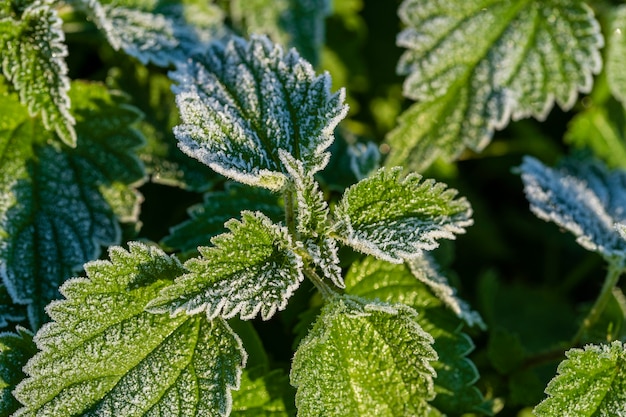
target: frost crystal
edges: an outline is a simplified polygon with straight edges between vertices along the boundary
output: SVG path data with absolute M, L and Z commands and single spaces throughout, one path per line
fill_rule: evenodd
M 26 104 L 31 115 L 41 113 L 45 127 L 54 130 L 65 143 L 71 146 L 76 146 L 76 134 L 74 127 L 75 120 L 69 111 L 70 103 L 68 92 L 70 86 L 65 59 L 68 53 L 62 28 L 62 21 L 53 7 L 51 0 L 38 0 L 29 2 L 19 16 L 6 16 L 0 9 L 0 43 L 2 71 L 13 84 L 18 92 L 22 103 Z
M 194 318 L 152 314 L 145 311 L 146 304 L 177 276 L 185 272 L 180 263 L 157 248 L 130 242 L 128 252 L 116 246 L 109 250 L 110 261 L 95 261 L 86 265 L 87 278 L 74 278 L 65 283 L 61 290 L 66 299 L 50 304 L 48 311 L 53 320 L 37 333 L 35 340 L 40 351 L 26 364 L 25 371 L 29 376 L 15 389 L 15 395 L 25 405 L 15 416 L 33 416 L 66 417 L 72 415 L 99 416 L 196 416 L 227 416 L 232 408 L 231 389 L 236 389 L 247 357 L 240 340 L 222 319 L 209 321 L 201 317 Z
M 338 122 L 345 116 L 348 107 L 343 104 L 345 92 L 341 90 L 334 94 L 330 93 L 330 75 L 316 76 L 312 67 L 292 49 L 287 53 L 264 37 L 254 37 L 248 42 L 240 38 L 234 38 L 226 45 L 214 43 L 203 53 L 197 53 L 170 75 L 179 85 L 174 89 L 183 124 L 174 128 L 181 150 L 220 173 L 243 183 L 277 190 L 283 188 L 285 169 L 279 158 L 279 150 L 285 151 L 304 164 L 306 172 L 313 173 L 325 168 L 329 158 L 326 150 L 334 139 L 333 131 Z
M 603 45 L 602 34 L 590 8 L 582 0 L 514 1 L 500 2 L 477 0 L 432 1 L 422 0 L 405 0 L 399 10 L 400 17 L 407 27 L 397 38 L 398 45 L 407 48 L 398 65 L 398 73 L 408 75 L 404 85 L 404 95 L 419 102 L 401 116 L 400 126 L 387 137 L 392 149 L 388 164 L 396 164 L 409 158 L 410 164 L 417 169 L 425 169 L 438 155 L 448 159 L 456 158 L 466 146 L 479 152 L 490 142 L 494 129 L 504 128 L 510 120 L 533 116 L 543 120 L 556 102 L 564 109 L 572 108 L 579 91 L 590 92 L 593 75 L 601 70 L 601 56 L 599 50 Z
M 348 189 L 335 210 L 336 223 L 333 227 L 333 233 L 346 244 L 357 250 L 391 262 L 400 263 L 404 260 L 420 256 L 423 250 L 431 250 L 438 246 L 436 240 L 441 238 L 454 239 L 456 234 L 465 232 L 465 227 L 472 224 L 470 204 L 463 198 L 455 199 L 457 192 L 452 189 L 446 189 L 446 185 L 430 180 L 422 181 L 421 176 L 413 174 L 401 180 L 401 168 L 382 169 Z
M 626 262 L 626 242 L 621 236 L 622 230 L 618 224 L 626 223 L 626 171 L 618 170 L 611 172 L 599 162 L 594 160 L 581 160 L 572 158 L 565 160 L 556 168 L 548 168 L 533 157 L 526 157 L 521 167 L 524 190 L 534 213 L 543 220 L 552 221 L 575 235 L 579 244 L 589 250 L 600 253 L 609 263 L 616 259 Z
M 433 409 L 426 402 L 435 396 L 433 380 L 435 373 L 430 363 L 438 358 L 431 345 L 434 339 L 415 322 L 416 311 L 404 305 L 371 302 L 356 297 L 344 296 L 333 300 L 325 306 L 310 332 L 300 345 L 294 357 L 291 374 L 291 382 L 297 388 L 296 401 L 299 417 L 374 415 L 379 416 L 423 416 Z
M 189 260 L 185 265 L 189 273 L 181 277 L 172 285 L 164 289 L 159 297 L 147 307 L 152 311 L 161 313 L 168 312 L 174 315 L 182 311 L 191 314 L 206 313 L 210 319 L 217 317 L 230 318 L 238 314 L 243 319 L 252 319 L 260 313 L 264 320 L 271 318 L 277 311 L 285 308 L 288 300 L 303 279 L 301 257 L 292 251 L 294 245 L 286 229 L 273 224 L 263 213 L 242 212 L 242 223 L 233 219 L 225 224 L 232 232 L 214 237 L 211 242 L 216 246 L 199 248 L 202 258 Z

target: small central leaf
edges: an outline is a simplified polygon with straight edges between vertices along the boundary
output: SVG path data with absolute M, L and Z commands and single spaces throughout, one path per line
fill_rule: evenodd
M 181 311 L 193 314 L 205 311 L 209 318 L 221 317 L 230 318 L 238 314 L 244 319 L 251 319 L 260 312 L 263 319 L 269 319 L 278 310 L 284 309 L 290 296 L 299 286 L 303 279 L 301 257 L 292 250 L 294 245 L 285 228 L 275 225 L 262 213 L 242 212 L 242 222 L 233 219 L 225 224 L 232 232 L 216 236 L 212 240 L 214 247 L 199 247 L 202 258 L 190 260 L 184 265 L 190 272 L 176 280 L 174 284 L 164 289 L 159 298 L 155 299 L 148 307 L 151 311 L 177 313 Z
M 175 90 L 183 124 L 175 128 L 175 134 L 182 150 L 220 173 L 243 183 L 279 190 L 283 186 L 285 169 L 279 158 L 279 150 L 284 150 L 303 163 L 307 172 L 313 173 L 325 168 L 330 155 L 325 151 L 334 139 L 333 131 L 338 122 L 345 116 L 348 107 L 343 104 L 345 92 L 341 90 L 333 95 L 330 91 L 331 80 L 328 74 L 316 76 L 313 68 L 292 49 L 287 53 L 264 37 L 253 37 L 250 42 L 235 37 L 226 45 L 215 42 L 203 53 L 197 53 L 170 75 L 178 84 Z

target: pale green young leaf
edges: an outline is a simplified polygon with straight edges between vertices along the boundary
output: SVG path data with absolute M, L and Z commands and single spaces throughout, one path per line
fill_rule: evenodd
M 27 305 L 32 328 L 38 328 L 45 320 L 44 307 L 49 301 L 58 297 L 58 287 L 87 261 L 94 259 L 99 255 L 101 245 L 118 244 L 121 237 L 119 222 L 136 222 L 140 197 L 134 186 L 143 179 L 143 167 L 132 151 L 142 143 L 142 138 L 131 126 L 139 117 L 138 111 L 126 105 L 124 98 L 110 93 L 100 84 L 73 84 L 71 93 L 78 137 L 77 147 L 70 149 L 62 149 L 52 133 L 46 131 L 36 119 L 31 119 L 13 95 L 3 95 L 0 99 L 0 108 L 12 106 L 11 111 L 0 115 L 0 160 L 0 274 L 14 302 Z
M 397 38 L 398 45 L 407 48 L 398 65 L 398 72 L 408 76 L 404 85 L 404 95 L 419 102 L 401 116 L 399 127 L 390 133 L 387 140 L 392 149 L 387 164 L 392 165 L 408 162 L 414 169 L 423 170 L 439 156 L 449 160 L 456 158 L 466 147 L 479 152 L 490 142 L 494 130 L 504 128 L 511 118 L 515 120 L 530 116 L 544 120 L 556 101 L 564 110 L 571 109 L 579 91 L 588 93 L 592 85 L 592 75 L 602 69 L 599 49 L 604 45 L 600 27 L 589 8 L 582 0 L 517 0 L 504 2 L 491 0 L 458 0 L 442 2 L 419 0 L 404 0 L 398 13 L 406 27 Z
M 33 335 L 27 330 L 18 326 L 17 333 L 4 333 L 0 334 L 0 415 L 4 416 L 8 416 L 20 408 L 20 404 L 15 398 L 12 393 L 13 390 L 26 376 L 23 371 L 24 366 L 30 358 L 36 354 L 37 349 L 33 340 Z
M 472 224 L 471 216 L 472 210 L 465 198 L 455 198 L 458 192 L 432 180 L 422 180 L 421 176 L 413 174 L 401 179 L 401 168 L 396 167 L 389 169 L 382 169 L 346 190 L 334 213 L 336 221 L 332 231 L 341 241 L 359 251 L 391 262 L 400 263 L 404 260 L 420 256 L 424 250 L 431 250 L 438 246 L 437 239 L 445 238 L 454 239 L 456 234 L 465 233 L 465 227 Z
M 326 150 L 334 139 L 333 130 L 347 112 L 347 107 L 343 102 L 345 94 L 343 89 L 333 95 L 330 91 L 331 82 L 329 74 L 316 76 L 312 66 L 294 50 L 284 53 L 281 47 L 273 44 L 265 37 L 253 37 L 249 42 L 235 37 L 226 44 L 213 43 L 204 52 L 195 54 L 186 63 L 182 64 L 170 75 L 178 84 L 175 90 L 183 124 L 174 129 L 181 148 L 184 152 L 206 164 L 219 173 L 243 183 L 278 190 L 285 184 L 285 169 L 279 158 L 279 150 L 285 151 L 303 163 L 307 173 L 314 173 L 326 167 L 329 156 Z
M 449 415 L 457 415 L 483 410 L 484 398 L 475 385 L 479 375 L 475 365 L 467 356 L 474 348 L 472 340 L 461 331 L 462 322 L 422 279 L 418 279 L 407 265 L 397 265 L 372 258 L 368 258 L 352 264 L 345 278 L 346 290 L 348 294 L 379 300 L 390 303 L 401 303 L 411 306 L 418 312 L 417 321 L 435 340 L 433 346 L 439 358 L 431 363 L 437 375 L 434 381 L 434 389 L 437 395 L 431 403 L 439 412 Z
M 416 311 L 405 305 L 374 302 L 351 296 L 343 296 L 334 299 L 324 306 L 320 315 L 310 332 L 297 349 L 292 365 L 291 382 L 297 389 L 296 402 L 299 417 L 339 417 L 369 415 L 383 416 L 434 415 L 428 403 L 434 396 L 433 380 L 435 373 L 430 363 L 438 358 L 431 345 L 434 340 L 416 322 Z
M 566 352 L 567 359 L 558 366 L 558 374 L 548 385 L 546 392 L 549 396 L 532 411 L 538 417 L 560 417 L 565 415 L 611 417 L 626 415 L 626 347 L 620 341 L 615 341 L 610 344 L 604 345 L 588 345 L 583 349 L 572 349 Z
M 586 249 L 601 254 L 609 263 L 618 260 L 626 263 L 626 241 L 620 237 L 616 224 L 626 222 L 626 213 L 623 209 L 626 205 L 626 171 L 620 170 L 609 171 L 602 163 L 590 159 L 582 160 L 573 157 L 562 161 L 556 168 L 549 168 L 533 157 L 525 157 L 520 168 L 526 196 L 530 203 L 530 210 L 543 220 L 551 221 L 574 234 L 578 243 Z
M 51 0 L 37 0 L 24 3 L 13 0 L 5 0 L 13 5 L 18 15 L 12 15 L 0 9 L 0 43 L 2 72 L 12 83 L 19 93 L 20 101 L 27 106 L 30 115 L 41 114 L 45 127 L 56 132 L 63 142 L 71 146 L 76 146 L 76 133 L 74 129 L 75 118 L 69 113 L 70 101 L 68 94 L 70 86 L 65 59 L 68 53 L 62 26 L 62 22 Z
M 243 372 L 239 389 L 232 392 L 233 398 L 233 406 L 230 417 L 286 417 L 295 416 L 295 404 L 293 404 L 293 398 L 294 394 L 293 389 L 289 384 L 288 378 L 281 370 L 267 371 L 262 367 L 247 369 Z
M 611 168 L 619 168 L 626 169 L 626 114 L 623 108 L 618 104 L 608 103 L 591 106 L 576 114 L 569 124 L 564 138 L 565 142 L 581 149 L 590 148 L 596 157 L 600 158 Z
M 289 192 L 295 193 L 296 228 L 312 262 L 322 276 L 332 281 L 337 287 L 344 288 L 342 273 L 339 265 L 338 248 L 336 240 L 327 235 L 331 227 L 329 216 L 329 209 L 317 182 L 311 174 L 307 174 L 302 162 L 293 158 L 290 154 L 281 150 L 279 156 L 289 176 Z
M 610 89 L 613 95 L 626 107 L 626 75 L 623 70 L 626 66 L 626 4 L 615 8 L 610 27 L 611 31 L 607 41 L 608 45 L 606 59 L 606 71 Z
M 120 49 L 137 59 L 144 64 L 151 62 L 160 66 L 165 66 L 185 60 L 188 54 L 201 43 L 222 36 L 224 31 L 223 14 L 216 5 L 189 1 L 176 3 L 156 0 L 147 2 L 136 0 L 126 1 L 104 0 L 70 0 L 73 5 L 87 14 L 104 33 L 112 47 L 116 50 Z
M 40 351 L 24 368 L 29 377 L 19 384 L 14 393 L 24 406 L 15 416 L 31 416 L 40 415 L 64 417 L 72 415 L 97 416 L 227 416 L 232 408 L 231 389 L 238 387 L 240 374 L 247 358 L 240 340 L 221 318 L 210 322 L 201 317 L 191 318 L 184 316 L 173 318 L 168 315 L 155 315 L 145 311 L 146 304 L 177 276 L 186 272 L 180 263 L 157 248 L 138 243 L 130 243 L 128 251 L 116 246 L 109 250 L 110 261 L 94 261 L 85 266 L 87 277 L 68 280 L 61 289 L 65 299 L 51 303 L 47 309 L 53 321 L 42 328 L 34 338 Z
M 232 0 L 230 4 L 230 13 L 234 24 L 241 33 L 248 34 L 266 34 L 275 42 L 287 47 L 293 47 L 299 51 L 304 58 L 316 66 L 319 60 L 319 55 L 324 42 L 325 32 L 325 19 L 330 11 L 330 0 Z
M 242 210 L 259 211 L 265 214 L 272 220 L 278 222 L 284 218 L 284 209 L 279 203 L 279 196 L 265 189 L 247 186 L 239 183 L 230 182 L 225 185 L 224 191 L 209 192 L 204 195 L 204 202 L 191 207 L 188 212 L 191 219 L 173 227 L 168 236 L 161 241 L 167 247 L 187 253 L 195 252 L 199 246 L 206 246 L 212 237 L 222 233 L 226 230 L 224 224 L 230 219 L 239 217 Z
M 301 256 L 293 251 L 295 245 L 285 228 L 274 224 L 264 214 L 244 211 L 242 215 L 242 221 L 232 219 L 225 224 L 231 232 L 216 236 L 211 240 L 214 246 L 198 248 L 202 256 L 186 262 L 185 267 L 189 272 L 177 279 L 175 283 L 162 291 L 159 297 L 151 302 L 148 307 L 150 311 L 161 313 L 168 312 L 173 315 L 182 312 L 192 315 L 205 311 L 210 320 L 216 317 L 231 318 L 238 314 L 243 319 L 252 319 L 260 313 L 264 320 L 271 318 L 276 312 L 285 308 L 290 297 L 303 280 Z

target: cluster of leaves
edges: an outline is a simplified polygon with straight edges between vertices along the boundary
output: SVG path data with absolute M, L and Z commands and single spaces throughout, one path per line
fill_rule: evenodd
M 214 0 L 9 0 L 0 5 L 0 277 L 0 324 L 9 331 L 0 334 L 0 415 L 13 416 L 312 416 L 575 415 L 626 415 L 626 301 L 618 280 L 626 268 L 626 147 L 624 136 L 626 7 L 579 0 L 454 1 L 404 0 L 399 4 L 364 5 L 358 0 Z M 559 288 L 557 267 L 540 288 L 530 288 L 531 278 L 515 279 L 516 264 L 485 269 L 495 259 L 509 259 L 499 243 L 520 225 L 503 210 L 494 232 L 486 223 L 490 202 L 507 200 L 463 175 L 477 165 L 489 171 L 491 159 L 517 171 L 517 193 L 525 192 L 531 212 L 573 234 L 582 249 L 559 237 L 558 245 L 590 257 L 568 268 L 572 277 Z M 397 40 L 397 74 L 407 77 L 379 84 L 376 64 L 367 75 L 366 56 L 356 57 L 333 37 L 351 33 L 356 40 L 382 16 L 389 9 L 404 27 L 384 25 Z M 586 276 L 608 269 L 598 297 L 576 315 L 573 300 L 552 299 L 564 289 L 584 288 Z M 556 103 L 570 120 L 563 147 L 555 147 L 551 123 Z M 178 190 L 198 205 L 149 196 L 150 190 Z M 476 222 L 477 234 L 459 240 L 458 259 L 452 259 L 450 242 Z M 466 302 L 456 286 L 480 275 Z M 474 207 L 442 178 L 476 196 Z M 555 230 L 543 228 L 528 246 L 533 249 Z M 510 257 L 528 264 L 533 252 L 528 247 Z M 149 220 L 150 209 L 169 232 L 161 232 Z M 585 148 L 548 167 L 569 148 Z M 277 322 L 283 333 L 277 338 L 264 322 Z M 188 209 L 188 216 L 169 217 L 167 210 Z M 347 86 L 333 92 L 330 75 Z M 417 101 L 403 110 L 402 96 Z

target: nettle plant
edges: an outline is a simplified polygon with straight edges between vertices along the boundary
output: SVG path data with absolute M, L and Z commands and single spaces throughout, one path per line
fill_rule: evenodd
M 348 101 L 358 109 L 359 99 L 343 88 L 333 92 L 330 73 L 314 70 L 319 65 L 352 84 L 332 48 L 341 52 L 343 41 L 325 43 L 325 22 L 341 22 L 342 31 L 362 31 L 361 1 L 292 0 L 288 1 L 104 0 L 5 0 L 0 6 L 0 49 L 3 53 L 0 86 L 0 316 L 0 415 L 13 416 L 426 416 L 459 415 L 626 416 L 626 301 L 618 281 L 626 267 L 626 152 L 624 134 L 626 7 L 603 1 L 592 5 L 576 0 L 456 1 L 404 0 L 397 10 L 403 28 L 396 41 L 404 50 L 396 68 L 405 78 L 402 95 L 417 102 L 403 111 L 394 88 L 371 103 L 373 121 L 349 115 Z M 511 165 L 534 214 L 569 231 L 592 257 L 567 284 L 571 291 L 592 270 L 608 271 L 595 303 L 587 293 L 576 313 L 561 300 L 546 296 L 567 288 L 533 290 L 497 277 L 493 270 L 484 270 L 475 289 L 465 290 L 479 308 L 459 296 L 458 284 L 470 282 L 450 270 L 451 243 L 434 252 L 440 244 L 481 225 L 483 200 L 474 209 L 456 190 L 426 174 L 459 182 L 464 164 L 505 143 L 495 132 L 503 129 L 533 145 L 521 164 Z M 143 235 L 139 215 L 151 205 L 175 206 L 167 197 L 141 202 L 149 181 L 205 197 L 190 207 L 186 219 L 161 216 L 167 234 Z M 553 169 L 539 160 L 562 156 L 540 130 L 555 104 L 573 117 L 566 133 L 567 146 L 588 149 L 564 158 Z M 489 264 L 489 227 L 468 252 L 473 264 Z M 366 141 L 368 122 L 387 132 L 383 140 Z M 265 321 L 283 328 L 280 340 Z M 541 334 L 544 322 L 560 325 Z M 80 56 L 97 56 L 95 65 Z

